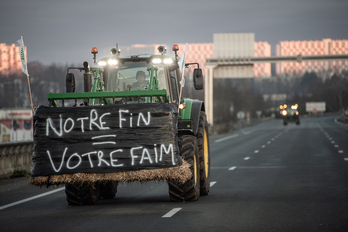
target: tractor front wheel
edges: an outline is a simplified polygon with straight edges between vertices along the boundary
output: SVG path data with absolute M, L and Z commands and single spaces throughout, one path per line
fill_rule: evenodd
M 78 183 L 74 183 L 72 184 L 65 184 L 65 188 L 66 198 L 68 202 L 68 204 L 72 206 L 75 205 L 80 205 L 93 204 L 97 203 L 99 196 L 99 186 L 96 184 L 83 183 L 83 184 Z
M 198 200 L 200 193 L 200 177 L 199 158 L 197 142 L 196 137 L 191 135 L 182 135 L 179 141 L 179 145 L 181 156 L 181 158 L 190 164 L 190 168 L 192 173 L 192 177 L 188 181 L 183 184 L 174 182 L 172 181 L 168 181 L 169 189 L 170 200 L 178 202 L 178 201 L 182 202 L 189 201 L 194 201 Z
M 199 152 L 200 172 L 200 194 L 201 196 L 208 195 L 210 188 L 210 152 L 209 143 L 208 124 L 206 118 L 206 116 L 204 112 L 200 112 L 199 128 L 198 129 L 197 136 Z
M 99 199 L 112 199 L 116 196 L 117 190 L 117 188 L 118 182 L 115 182 L 109 181 L 105 183 L 100 183 L 99 186 Z

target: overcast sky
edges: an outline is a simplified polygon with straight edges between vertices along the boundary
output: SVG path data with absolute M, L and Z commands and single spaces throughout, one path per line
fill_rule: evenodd
M 0 0 L 0 42 L 9 45 L 16 42 L 22 35 L 28 52 L 28 62 L 38 61 L 44 64 L 79 64 L 85 61 L 92 62 L 91 48 L 95 46 L 99 49 L 99 59 L 117 43 L 121 46 L 129 46 L 136 43 L 145 44 L 166 44 L 170 46 L 175 43 L 208 43 L 213 42 L 213 33 L 255 33 L 255 41 L 268 41 L 272 46 L 272 54 L 275 49 L 274 45 L 280 41 L 287 40 L 320 40 L 324 38 L 341 39 L 348 39 L 348 0 L 342 0 L 92 0 Z

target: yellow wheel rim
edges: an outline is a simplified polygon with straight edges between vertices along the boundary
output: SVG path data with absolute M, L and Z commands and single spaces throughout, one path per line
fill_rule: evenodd
M 204 130 L 204 158 L 205 172 L 206 178 L 208 178 L 209 172 L 209 157 L 208 142 L 206 130 Z
M 195 184 L 197 184 L 197 168 L 196 157 L 196 153 L 194 156 L 194 176 Z

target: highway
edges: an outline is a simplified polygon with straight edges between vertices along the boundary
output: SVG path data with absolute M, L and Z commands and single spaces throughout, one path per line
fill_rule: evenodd
M 116 198 L 111 200 L 101 200 L 95 205 L 69 207 L 67 203 L 63 186 L 43 188 L 28 185 L 28 177 L 4 180 L 0 181 L 0 231 L 151 231 L 318 231 L 348 231 L 348 126 L 337 122 L 336 116 L 313 118 L 302 118 L 300 125 L 290 123 L 284 127 L 281 120 L 272 120 L 229 133 L 210 137 L 211 161 L 211 186 L 209 195 L 200 197 L 197 202 L 170 203 L 167 184 L 163 182 L 157 183 L 151 182 L 144 184 L 135 183 L 119 185 Z

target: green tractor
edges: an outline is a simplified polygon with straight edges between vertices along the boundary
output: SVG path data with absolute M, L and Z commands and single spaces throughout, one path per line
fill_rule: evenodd
M 190 65 L 197 65 L 193 72 L 195 90 L 203 90 L 203 75 L 198 63 L 180 63 L 177 54 L 179 47 L 174 44 L 173 49 L 175 57 L 165 55 L 167 49 L 162 46 L 158 47 L 159 55 L 137 55 L 120 58 L 118 47 L 111 49 L 112 57 L 103 58 L 96 62 L 97 48 L 92 49 L 93 58 L 98 67 L 90 67 L 86 61 L 82 67 L 69 67 L 66 78 L 66 93 L 49 93 L 48 98 L 49 106 L 41 106 L 36 109 L 34 115 L 34 148 L 30 183 L 37 186 L 59 185 L 64 184 L 68 205 L 94 204 L 100 199 L 115 198 L 118 183 L 157 181 L 166 181 L 169 186 L 169 196 L 172 201 L 196 201 L 200 195 L 207 195 L 210 187 L 210 157 L 207 119 L 203 102 L 181 97 L 182 69 Z M 76 69 L 84 72 L 84 92 L 75 92 L 75 78 L 72 69 Z

